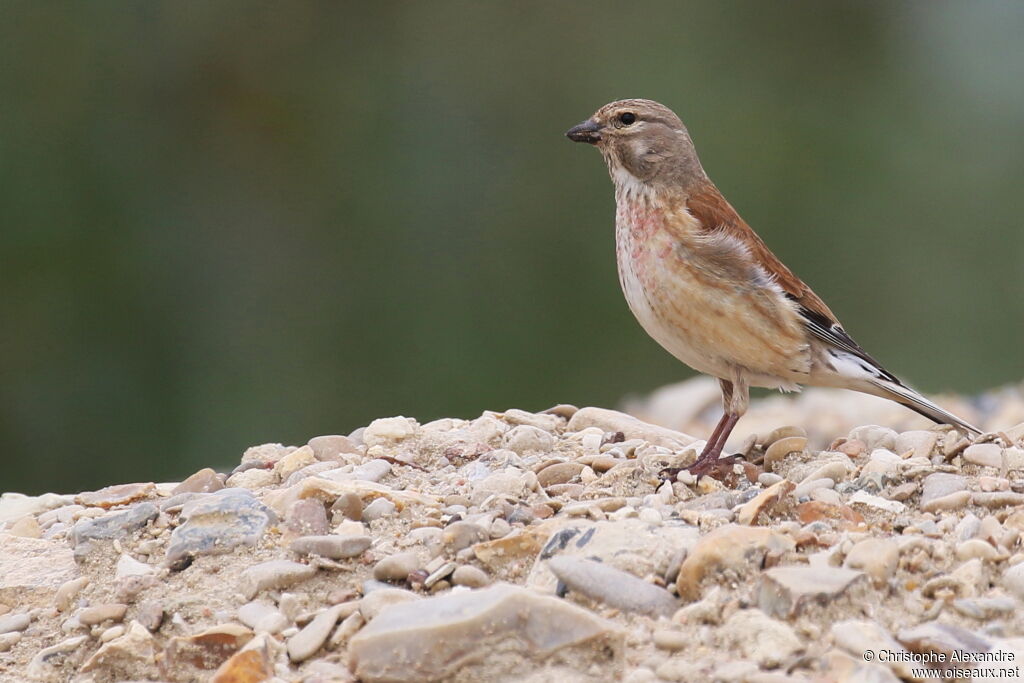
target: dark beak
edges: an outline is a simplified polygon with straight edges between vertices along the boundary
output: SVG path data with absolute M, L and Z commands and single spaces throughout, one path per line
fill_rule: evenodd
M 601 140 L 600 132 L 603 126 L 592 120 L 588 119 L 572 128 L 566 132 L 566 136 L 573 141 L 594 144 Z

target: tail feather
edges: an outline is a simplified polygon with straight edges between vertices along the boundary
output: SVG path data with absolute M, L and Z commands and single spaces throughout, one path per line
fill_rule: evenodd
M 915 391 L 898 382 L 878 378 L 869 380 L 869 383 L 883 392 L 885 396 L 940 424 L 951 424 L 972 434 L 981 435 L 981 430 L 955 415 L 928 400 Z

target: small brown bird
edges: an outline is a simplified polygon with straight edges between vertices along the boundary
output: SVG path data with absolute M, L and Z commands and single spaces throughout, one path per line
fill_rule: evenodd
M 616 190 L 616 249 L 619 279 L 629 307 L 645 331 L 670 353 L 692 368 L 720 379 L 725 412 L 696 462 L 688 470 L 696 475 L 707 474 L 734 460 L 719 458 L 726 440 L 749 404 L 749 386 L 794 390 L 805 384 L 846 388 L 891 399 L 939 423 L 948 423 L 974 434 L 980 430 L 933 403 L 902 383 L 866 353 L 845 331 L 833 313 L 817 295 L 785 266 L 736 212 L 705 173 L 686 128 L 673 111 L 651 100 L 634 99 L 612 102 L 566 133 L 570 140 L 592 144 L 602 153 Z

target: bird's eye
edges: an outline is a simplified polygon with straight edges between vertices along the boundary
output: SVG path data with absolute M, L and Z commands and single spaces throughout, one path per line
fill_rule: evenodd
M 635 114 L 631 112 L 625 112 L 620 115 L 619 119 L 622 124 L 626 126 L 633 124 L 637 118 Z

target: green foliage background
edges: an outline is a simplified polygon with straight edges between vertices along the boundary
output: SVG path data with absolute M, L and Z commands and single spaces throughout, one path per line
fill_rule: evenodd
M 892 369 L 927 390 L 975 391 L 1021 378 L 1024 238 L 1024 6 L 1016 2 L 849 2 L 740 0 L 693 2 L 47 2 L 6 0 L 0 28 L 0 490 L 79 490 L 118 481 L 172 479 L 209 464 L 228 466 L 248 444 L 348 431 L 378 416 L 475 416 L 487 407 L 541 409 L 557 402 L 606 405 L 690 374 L 641 333 L 622 301 L 614 271 L 611 186 L 596 152 L 566 142 L 562 132 L 611 99 L 648 96 L 674 107 L 688 124 L 711 177 L 776 251 L 833 306 L 854 336 Z

